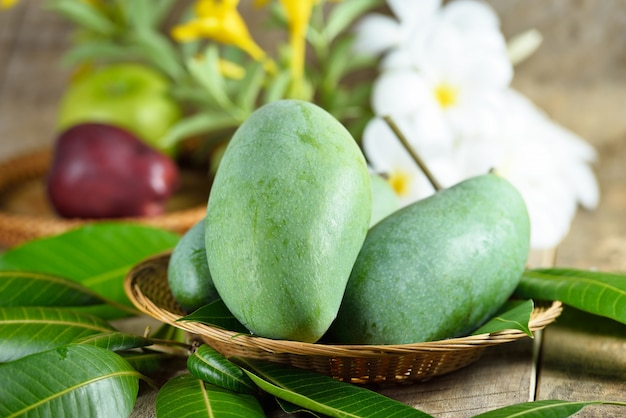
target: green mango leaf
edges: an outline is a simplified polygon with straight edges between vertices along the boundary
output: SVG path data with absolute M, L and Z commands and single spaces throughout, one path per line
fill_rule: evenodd
M 90 335 L 109 332 L 114 330 L 109 324 L 97 317 L 79 313 L 69 309 L 42 307 L 8 307 L 0 309 L 0 333 L 3 337 L 0 346 L 0 363 L 9 362 L 37 352 L 45 351 L 56 347 L 63 346 Z
M 626 406 L 626 403 L 616 402 L 589 401 L 583 402 L 556 400 L 544 400 L 517 404 L 501 408 L 477 415 L 475 418 L 506 418 L 510 417 L 531 418 L 557 417 L 562 418 L 568 417 L 574 415 L 585 407 L 591 405 L 608 404 Z
M 154 332 L 150 333 L 150 338 L 157 339 L 173 341 L 181 343 L 185 343 L 187 340 L 187 333 L 186 331 L 168 324 L 161 324 Z
M 178 319 L 178 321 L 186 321 L 197 322 L 212 326 L 214 326 L 239 333 L 250 334 L 250 331 L 237 320 L 228 309 L 221 299 L 214 300 L 215 301 L 201 307 L 190 314 Z
M 235 392 L 253 394 L 258 393 L 258 388 L 239 366 L 231 362 L 215 349 L 205 344 L 199 346 L 195 352 L 188 357 L 187 366 L 191 374 L 200 379 L 206 382 Z
M 534 337 L 532 332 L 529 327 L 529 323 L 532 312 L 534 308 L 534 304 L 532 300 L 510 300 L 486 323 L 471 334 L 478 335 L 488 333 L 493 333 L 510 329 L 522 331 L 532 338 Z
M 310 371 L 261 360 L 236 358 L 232 361 L 241 366 L 257 386 L 271 394 L 301 407 L 333 417 L 362 417 L 400 417 L 404 418 L 417 417 L 430 417 L 430 415 L 368 389 L 348 383 L 338 381 L 330 377 Z
M 119 351 L 150 346 L 154 344 L 153 339 L 131 334 L 114 331 L 91 335 L 73 341 L 77 344 L 83 344 L 95 346 L 112 351 Z
M 283 399 L 278 398 L 274 397 L 277 403 L 283 412 L 290 414 L 294 414 L 298 413 L 305 414 L 320 418 L 321 416 L 314 412 L 294 404 Z
M 168 381 L 158 392 L 155 405 L 156 414 L 157 418 L 178 418 L 182 416 L 191 417 L 205 417 L 218 418 L 223 417 L 234 418 L 238 417 L 245 418 L 266 417 L 257 399 L 253 395 L 236 393 L 207 383 L 188 374 L 182 374 Z
M 165 362 L 171 363 L 177 357 L 174 357 L 170 354 L 166 353 L 152 352 L 142 352 L 130 351 L 128 352 L 118 352 L 118 354 L 131 365 L 134 369 L 143 374 L 149 374 L 164 370 L 162 369 Z M 182 366 L 184 366 L 184 362 Z
M 105 418 L 128 417 L 132 411 L 138 392 L 138 381 L 140 376 L 124 359 L 112 352 L 96 347 L 81 345 L 70 345 L 35 354 L 0 366 L 0 417 L 40 417 L 44 416 L 101 417 Z
M 56 276 L 39 273 L 12 271 L 0 271 L 0 307 L 21 306 L 86 306 L 103 304 L 104 300 L 96 293 L 76 282 Z
M 17 247 L 10 249 L 0 256 L 0 271 L 27 271 L 63 277 L 77 282 L 109 300 L 123 304 L 134 310 L 124 291 L 123 283 L 126 274 L 134 265 L 147 257 L 174 247 L 180 236 L 169 231 L 152 227 L 124 222 L 104 222 L 80 227 L 56 236 L 34 240 Z M 95 311 L 105 317 L 121 316 L 129 314 L 118 309 L 109 309 Z
M 619 322 L 626 324 L 626 276 L 616 274 L 570 269 L 554 268 L 550 269 L 536 269 L 525 271 L 515 292 L 518 297 L 525 298 L 532 298 L 536 300 L 559 300 L 568 305 L 593 314 L 610 318 Z

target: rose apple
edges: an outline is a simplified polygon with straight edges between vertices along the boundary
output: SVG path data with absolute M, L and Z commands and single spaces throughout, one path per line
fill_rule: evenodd
M 166 132 L 182 116 L 179 106 L 168 94 L 169 85 L 167 80 L 154 70 L 144 66 L 126 63 L 112 65 L 86 74 L 68 86 L 61 101 L 57 125 L 60 132 L 78 123 L 91 122 L 98 122 L 111 124 L 125 128 L 154 148 L 172 155 L 175 149 L 171 146 L 166 146 L 162 141 Z
M 155 150 L 127 131 L 111 125 L 94 123 L 86 123 L 77 125 L 61 133 L 56 140 L 52 164 L 47 177 L 47 190 L 50 201 L 59 215 L 66 217 L 93 218 L 106 218 L 136 216 L 150 216 L 162 213 L 166 199 L 176 190 L 179 179 L 177 166 L 168 156 Z

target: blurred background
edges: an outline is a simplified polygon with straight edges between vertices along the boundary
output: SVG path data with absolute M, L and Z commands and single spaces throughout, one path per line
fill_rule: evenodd
M 569 234 L 557 251 L 557 265 L 608 270 L 626 270 L 626 223 L 624 216 L 626 205 L 626 117 L 626 2 L 619 0 L 490 0 L 500 19 L 503 33 L 507 39 L 528 29 L 537 28 L 543 36 L 543 42 L 535 53 L 516 67 L 512 85 L 541 108 L 558 123 L 582 137 L 596 148 L 599 158 L 594 168 L 600 182 L 601 198 L 598 209 L 590 212 L 579 210 Z M 52 144 L 58 104 L 71 72 L 59 63 L 71 40 L 72 26 L 57 15 L 44 9 L 38 0 L 22 0 L 13 9 L 0 13 L 0 157 L 4 159 Z M 250 1 L 243 0 L 239 8 L 251 26 L 262 18 Z M 260 38 L 260 42 L 271 45 L 273 40 Z

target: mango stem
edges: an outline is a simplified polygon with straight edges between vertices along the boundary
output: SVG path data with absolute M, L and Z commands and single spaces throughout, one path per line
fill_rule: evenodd
M 443 188 L 428 168 L 424 162 L 410 145 L 405 135 L 401 131 L 397 125 L 390 116 L 386 115 L 387 116 L 383 116 L 383 120 L 385 121 L 414 161 L 425 175 L 435 191 L 439 191 L 443 189 Z

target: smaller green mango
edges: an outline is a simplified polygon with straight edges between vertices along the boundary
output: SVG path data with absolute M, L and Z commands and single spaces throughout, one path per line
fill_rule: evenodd
M 400 205 L 398 197 L 388 181 L 380 175 L 375 173 L 370 173 L 370 177 L 372 190 L 372 212 L 370 222 L 370 227 L 374 226 L 378 222 L 400 208 Z
M 395 212 L 370 229 L 352 271 L 336 321 L 332 325 L 330 334 L 340 343 L 373 344 L 403 344 L 437 340 L 465 335 L 475 329 L 494 314 L 510 296 L 519 283 L 529 252 L 530 232 L 529 217 L 524 201 L 514 186 L 504 179 L 493 174 L 487 174 L 469 179 Z
M 220 298 L 213 283 L 208 266 L 205 247 L 205 217 L 189 229 L 181 238 L 172 251 L 168 267 L 168 283 L 173 296 L 183 309 L 187 312 L 191 312 L 202 306 Z

